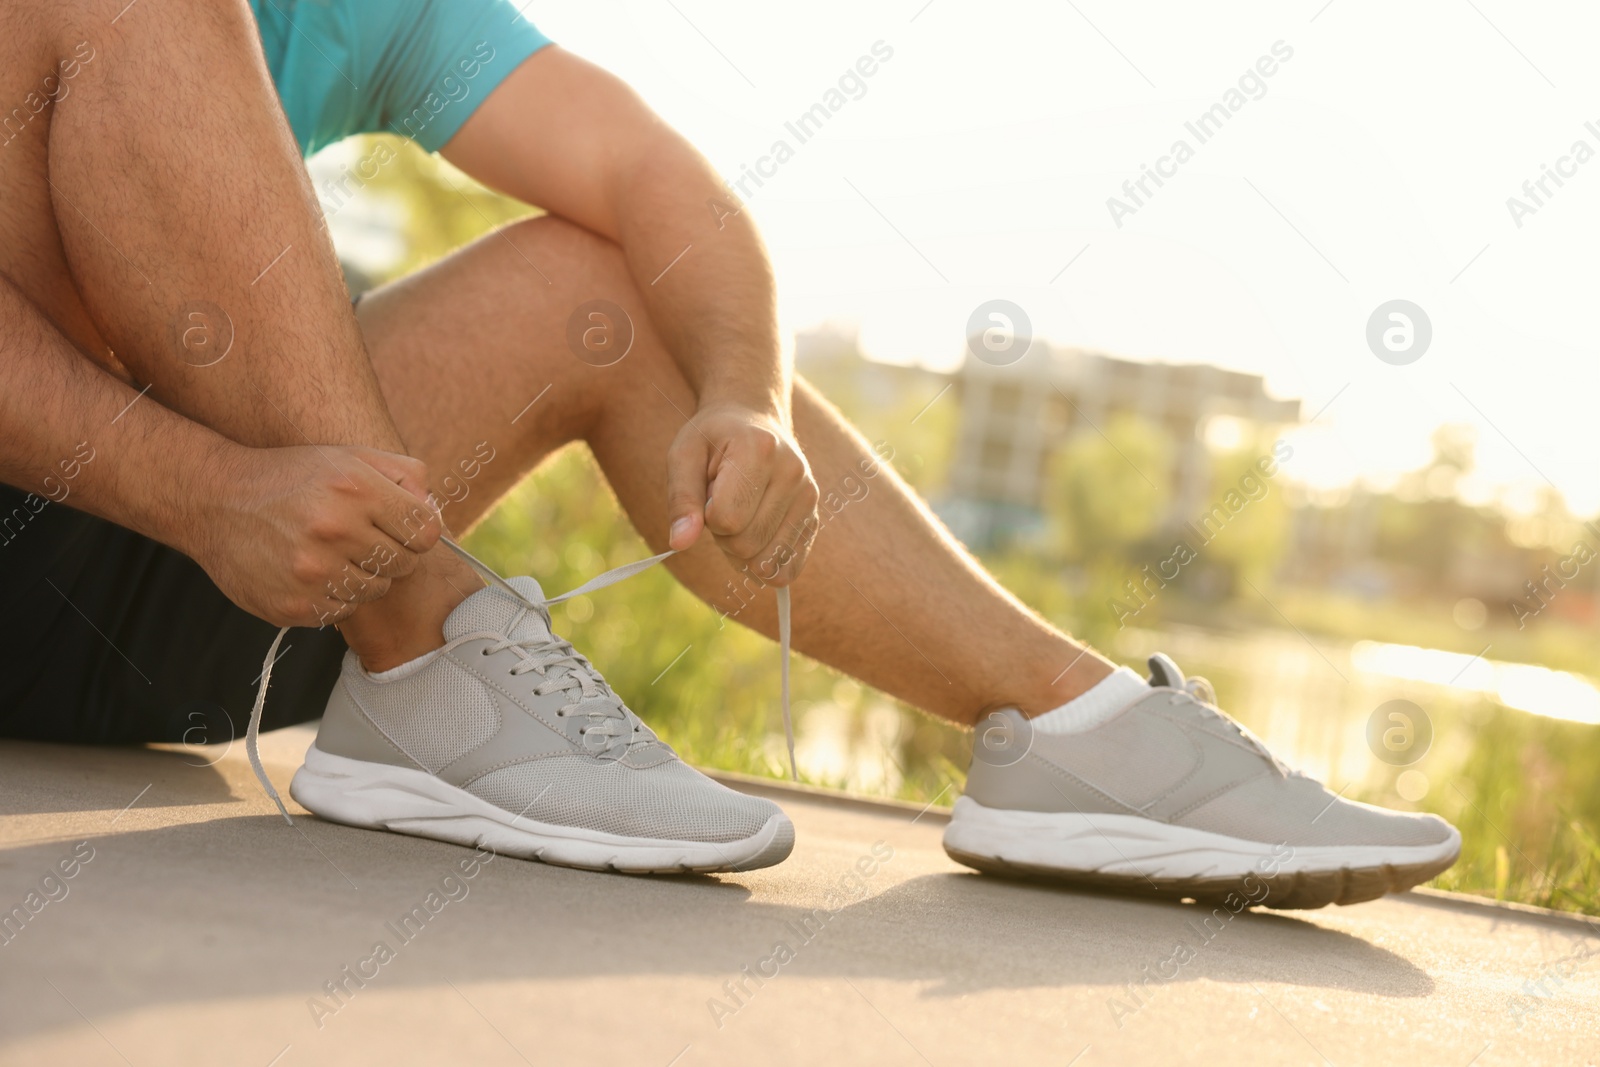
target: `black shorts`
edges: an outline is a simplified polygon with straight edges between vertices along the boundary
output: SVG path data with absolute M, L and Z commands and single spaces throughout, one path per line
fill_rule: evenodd
M 176 551 L 115 524 L 7 486 L 0 486 L 0 736 L 31 740 L 90 743 L 184 742 L 221 743 L 245 733 L 263 660 L 277 629 L 230 603 L 198 565 Z M 264 710 L 263 730 L 320 718 L 346 648 L 337 630 L 294 629 L 285 637 Z

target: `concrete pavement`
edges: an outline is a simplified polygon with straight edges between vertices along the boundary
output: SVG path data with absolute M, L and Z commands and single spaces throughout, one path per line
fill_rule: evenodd
M 767 785 L 798 825 L 796 853 L 781 867 L 752 874 L 658 879 L 572 872 L 427 841 L 333 826 L 300 812 L 292 829 L 277 816 L 251 776 L 242 749 L 83 749 L 4 742 L 0 756 L 0 909 L 37 907 L 0 947 L 0 1064 L 502 1064 L 619 1063 L 682 1067 L 715 1063 L 1120 1064 L 1198 1062 L 1443 1064 L 1447 1066 L 1600 1062 L 1600 938 L 1575 919 L 1426 892 L 1317 912 L 1247 913 L 1223 922 L 1202 908 L 1003 881 L 965 871 L 940 851 L 941 811 L 813 797 Z M 269 771 L 283 791 L 312 733 L 296 728 L 263 738 Z

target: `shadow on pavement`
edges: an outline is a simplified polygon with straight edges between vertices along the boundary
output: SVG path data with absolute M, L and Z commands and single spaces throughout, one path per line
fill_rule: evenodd
M 238 801 L 224 778 L 214 764 L 235 748 L 242 751 L 242 740 L 227 746 L 176 746 L 160 749 L 131 746 L 71 746 L 49 743 L 5 740 L 0 751 L 0 816 L 106 810 L 119 811 L 150 785 L 149 791 L 139 798 L 140 806 L 208 805 Z
M 919 984 L 921 996 L 952 997 L 979 990 L 1137 983 L 1186 939 L 1196 953 L 1156 986 L 1196 980 L 1285 983 L 1356 990 L 1387 997 L 1424 997 L 1433 980 L 1405 959 L 1355 937 L 1286 915 L 1243 913 L 1204 940 L 1206 909 L 1008 882 L 973 874 L 916 875 L 830 913 L 815 909 L 829 874 L 803 851 L 777 870 L 739 876 L 667 878 L 623 877 L 555 868 L 505 857 L 491 858 L 468 879 L 461 870 L 471 851 L 442 843 L 341 827 L 300 816 L 291 829 L 276 817 L 245 816 L 86 837 L 94 851 L 60 899 L 49 903 L 6 943 L 0 995 L 8 1004 L 7 1038 L 73 1023 L 73 1012 L 42 979 L 70 983 L 90 1015 L 232 998 L 284 995 L 309 1001 L 384 941 L 396 956 L 372 981 L 383 986 L 648 975 L 674 975 L 687 1007 L 699 1011 L 726 979 L 787 944 L 807 977 L 881 977 Z M 39 883 L 73 844 L 59 839 L 0 851 L 0 905 L 8 909 Z M 432 894 L 444 902 L 402 941 L 397 926 Z M 178 761 L 192 786 L 207 779 Z M 130 760 L 141 773 L 163 761 Z

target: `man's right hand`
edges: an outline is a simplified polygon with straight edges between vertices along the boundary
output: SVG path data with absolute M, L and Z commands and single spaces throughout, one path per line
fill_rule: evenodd
M 197 561 L 218 586 L 239 607 L 278 626 L 319 626 L 346 620 L 360 605 L 386 595 L 393 579 L 410 574 L 443 533 L 439 513 L 428 499 L 425 465 L 410 457 L 361 447 L 309 446 L 259 449 L 239 447 L 209 469 L 202 500 L 195 501 L 196 527 L 187 531 L 180 548 Z

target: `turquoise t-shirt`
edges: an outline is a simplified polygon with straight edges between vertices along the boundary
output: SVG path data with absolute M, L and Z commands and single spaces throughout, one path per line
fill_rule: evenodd
M 305 155 L 356 133 L 388 132 L 410 137 L 430 152 L 447 142 L 488 95 L 518 64 L 551 42 L 520 14 L 510 0 L 250 0 L 260 31 L 266 61 L 295 136 Z

